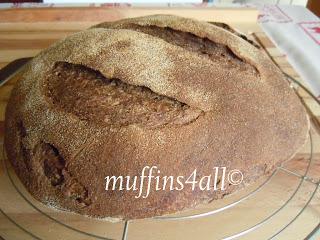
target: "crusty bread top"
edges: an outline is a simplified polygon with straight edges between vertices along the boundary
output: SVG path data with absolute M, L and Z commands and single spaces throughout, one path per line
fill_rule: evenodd
M 240 118 L 240 111 L 248 111 L 252 114 L 256 115 L 255 120 L 260 122 L 262 118 L 271 123 L 275 121 L 285 128 L 295 129 L 300 127 L 302 132 L 306 129 L 307 123 L 305 110 L 278 68 L 257 48 L 233 33 L 222 28 L 208 23 L 175 16 L 163 15 L 157 15 L 138 18 L 126 19 L 111 23 L 103 23 L 81 32 L 72 35 L 60 41 L 43 51 L 30 62 L 23 73 L 23 80 L 18 83 L 16 90 L 24 93 L 25 101 L 19 108 L 23 111 L 32 112 L 32 119 L 39 119 L 40 112 L 51 106 L 43 118 L 44 123 L 50 121 L 68 124 L 69 121 L 79 124 L 84 127 L 83 131 L 89 134 L 93 131 L 102 132 L 109 131 L 103 126 L 79 122 L 71 115 L 65 116 L 63 112 L 51 105 L 44 87 L 56 64 L 62 62 L 80 65 L 99 72 L 108 79 L 119 79 L 123 82 L 128 84 L 147 87 L 157 94 L 172 98 L 195 109 L 208 113 L 206 119 L 222 114 L 233 115 L 235 127 Z M 214 44 L 219 44 L 229 51 L 232 58 L 241 59 L 242 64 L 250 66 L 251 70 L 243 70 L 236 67 L 232 68 L 218 61 L 213 61 L 204 54 L 190 51 L 157 37 L 134 30 L 126 29 L 136 25 L 141 26 L 158 26 L 167 30 L 173 29 L 183 33 L 187 32 L 202 39 L 208 39 Z M 236 101 L 243 105 L 242 109 L 235 109 L 231 113 L 228 106 Z M 298 132 L 294 129 L 296 136 L 300 136 Z M 251 71 L 253 67 L 257 71 Z
M 147 87 L 157 94 L 169 97 L 200 111 L 224 114 L 224 108 L 230 100 L 238 99 L 245 102 L 247 110 L 254 111 L 260 110 L 255 114 L 273 111 L 282 122 L 298 121 L 297 125 L 306 126 L 306 119 L 303 107 L 278 68 L 257 48 L 233 33 L 222 28 L 208 23 L 180 17 L 167 15 L 155 15 L 138 18 L 126 19 L 111 23 L 102 23 L 82 32 L 76 33 L 60 41 L 43 51 L 30 62 L 23 73 L 23 81 L 19 82 L 16 88 L 25 93 L 26 100 L 22 107 L 27 111 L 34 112 L 34 119 L 38 118 L 35 109 L 43 109 L 48 107 L 48 95 L 44 91 L 44 86 L 54 68 L 56 63 L 63 62 L 80 65 L 99 72 L 108 79 L 119 79 L 123 82 L 128 84 Z M 227 49 L 234 58 L 241 60 L 243 65 L 247 65 L 257 71 L 238 70 L 240 68 L 231 68 L 217 61 L 213 61 L 203 54 L 187 50 L 183 47 L 172 44 L 160 38 L 134 30 L 129 29 L 133 26 L 155 26 L 184 33 L 190 33 L 202 39 L 208 39 L 214 44 L 219 44 Z M 50 118 L 58 117 L 61 113 L 51 106 Z M 256 103 L 248 102 L 248 96 L 256 99 Z M 234 111 L 235 116 L 239 113 Z
M 117 78 L 130 84 L 145 86 L 157 93 L 174 98 L 191 106 L 195 106 L 205 111 L 213 110 L 222 92 L 216 91 L 228 80 L 240 81 L 244 75 L 236 69 L 234 71 L 221 67 L 221 64 L 213 62 L 203 57 L 154 37 L 134 31 L 127 30 L 115 31 L 104 28 L 92 28 L 92 29 L 77 33 L 55 44 L 42 53 L 30 64 L 31 68 L 28 74 L 29 78 L 35 80 L 44 78 L 55 62 L 63 61 L 76 64 L 80 64 L 99 71 L 108 78 Z M 190 32 L 202 38 L 207 38 L 214 42 L 225 45 L 238 57 L 258 70 L 258 77 L 249 74 L 247 78 L 252 78 L 252 85 L 246 88 L 254 87 L 256 81 L 260 81 L 267 87 L 280 83 L 276 80 L 282 77 L 280 73 L 260 51 L 245 41 L 225 30 L 206 23 L 178 17 L 158 15 L 141 19 L 130 20 L 136 24 L 169 27 L 176 30 Z M 236 89 L 229 88 L 222 94 L 237 94 Z M 119 25 L 123 24 L 129 20 L 119 21 Z M 207 81 L 214 76 L 215 81 Z M 96 27 L 102 27 L 108 24 L 103 24 Z

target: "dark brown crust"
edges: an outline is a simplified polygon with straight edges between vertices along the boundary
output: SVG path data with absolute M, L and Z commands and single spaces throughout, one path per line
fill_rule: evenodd
M 127 84 L 119 79 L 106 79 L 100 72 L 89 69 L 83 66 L 64 62 L 58 62 L 46 79 L 43 90 L 44 94 L 51 100 L 51 107 L 59 108 L 63 111 L 74 114 L 82 120 L 97 124 L 101 126 L 117 128 L 132 125 L 148 128 L 187 124 L 197 119 L 203 112 L 199 109 L 193 108 L 174 99 L 163 96 L 153 92 L 149 89 L 145 87 Z
M 261 48 L 257 43 L 250 39 L 245 35 L 239 32 L 232 28 L 227 24 L 219 22 L 209 22 L 209 23 L 222 28 L 236 35 L 250 43 L 252 45 L 259 49 Z
M 42 202 L 75 212 L 98 217 L 118 217 L 128 219 L 150 217 L 179 211 L 222 196 L 235 191 L 240 187 L 270 173 L 277 164 L 291 157 L 305 141 L 309 125 L 306 113 L 301 103 L 280 72 L 267 57 L 251 44 L 223 28 L 206 23 L 174 16 L 156 15 L 101 24 L 91 29 L 73 35 L 57 43 L 41 53 L 28 64 L 13 92 L 7 108 L 5 127 L 5 146 L 8 156 L 21 180 L 34 197 Z M 128 84 L 148 87 L 154 92 L 174 99 L 205 112 L 194 121 L 185 124 L 149 129 L 134 124 L 115 129 L 80 119 L 75 115 L 52 106 L 43 89 L 46 77 L 52 70 L 55 63 L 59 61 L 82 65 L 100 72 L 107 78 L 117 78 Z M 104 177 L 115 175 L 139 175 L 143 167 L 157 165 L 163 175 L 187 176 L 196 168 L 200 176 L 211 174 L 213 167 L 219 166 L 241 170 L 244 175 L 244 184 L 230 189 L 223 193 L 186 189 L 182 191 L 152 191 L 147 199 L 134 199 L 135 191 L 105 191 Z M 258 74 L 249 74 L 236 68 L 229 68 L 198 54 L 153 36 L 132 30 L 123 29 L 127 24 L 150 25 L 189 33 L 229 48 L 235 56 L 256 69 Z

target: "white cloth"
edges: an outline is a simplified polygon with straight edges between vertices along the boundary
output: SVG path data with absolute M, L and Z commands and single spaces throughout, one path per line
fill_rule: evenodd
M 260 7 L 259 22 L 266 33 L 280 50 L 285 53 L 289 61 L 298 73 L 309 86 L 308 86 L 315 95 L 319 98 L 320 96 L 320 19 L 307 9 L 301 6 L 283 5 L 265 5 Z

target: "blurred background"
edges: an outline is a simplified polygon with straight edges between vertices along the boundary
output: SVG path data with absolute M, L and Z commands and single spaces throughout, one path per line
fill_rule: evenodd
M 154 0 L 150 1 L 146 0 L 90 0 L 78 0 L 74 1 L 70 0 L 1 0 L 0 3 L 13 3 L 30 2 L 57 3 L 63 3 L 67 4 L 71 3 L 75 4 L 76 3 L 116 3 L 114 2 L 121 3 L 199 3 L 206 2 L 220 4 L 239 4 L 241 5 L 246 4 L 257 3 L 278 4 L 283 4 L 306 5 L 308 0 L 164 0 L 166 1 L 160 0 Z
M 151 1 L 145 0 L 78 0 L 74 1 L 70 0 L 0 0 L 0 3 L 21 3 L 26 2 L 49 3 L 68 4 L 91 3 L 116 3 L 114 2 L 121 3 L 146 3 L 150 4 L 161 3 L 198 3 L 207 2 L 217 4 L 227 4 L 225 5 L 233 4 L 242 5 L 254 3 L 265 4 L 288 4 L 301 5 L 305 6 L 306 5 L 308 0 L 165 0 L 167 1 L 155 0 Z
M 302 6 L 306 7 L 318 16 L 320 16 L 320 1 L 316 0 L 0 0 L 0 8 L 19 7 L 43 7 L 44 5 L 64 7 L 65 6 L 97 6 L 113 4 L 114 5 L 132 4 L 137 5 L 159 5 L 163 6 L 180 4 L 183 5 L 192 5 L 196 4 L 200 6 L 208 6 L 231 7 L 249 7 L 259 5 L 268 4 L 291 5 Z

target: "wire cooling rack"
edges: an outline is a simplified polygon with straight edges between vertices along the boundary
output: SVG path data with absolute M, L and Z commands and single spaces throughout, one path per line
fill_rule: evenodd
M 192 234 L 198 236 L 202 234 L 206 239 L 222 239 L 226 240 L 237 239 L 320 239 L 320 208 L 314 209 L 312 202 L 320 202 L 320 171 L 312 175 L 310 174 L 319 163 L 316 162 L 314 151 L 317 146 L 320 130 L 318 121 L 301 96 L 302 101 L 306 108 L 311 120 L 312 126 L 309 132 L 309 138 L 306 144 L 307 152 L 304 156 L 304 164 L 299 168 L 291 168 L 291 160 L 280 164 L 269 177 L 259 182 L 242 193 L 233 194 L 231 200 L 227 197 L 215 205 L 215 201 L 205 207 L 176 215 L 170 215 L 144 220 L 136 220 L 114 223 L 103 220 L 94 219 L 79 215 L 50 209 L 35 201 L 26 191 L 14 173 L 3 151 L 2 163 L 4 171 L 2 175 L 0 174 L 2 184 L 0 188 L 0 192 L 8 192 L 5 188 L 10 188 L 10 196 L 0 198 L 0 213 L 7 218 L 7 224 L 13 224 L 25 237 L 20 239 L 125 239 L 196 239 Z M 313 211 L 310 218 L 306 221 L 310 224 L 309 231 L 300 234 L 299 227 L 294 226 L 305 213 L 310 211 L 310 206 Z M 319 100 L 314 96 L 300 83 L 293 78 L 287 75 L 292 87 L 301 95 L 301 89 L 310 96 L 314 103 L 320 106 Z M 248 215 L 258 216 L 248 220 L 248 224 L 244 226 L 241 222 L 246 222 L 242 212 L 243 221 L 239 220 L 238 212 L 241 205 L 248 207 Z M 251 207 L 253 203 L 268 198 L 275 203 L 266 211 L 258 207 Z M 210 229 L 218 223 L 224 222 L 236 229 L 224 232 L 221 226 L 215 229 L 214 234 L 207 233 L 202 229 Z M 284 189 L 275 190 L 269 186 L 280 187 L 288 181 L 292 187 L 288 193 L 283 194 Z M 40 223 L 32 224 L 38 217 L 45 227 L 40 230 L 34 226 Z M 19 211 L 27 208 L 26 214 L 21 217 L 17 217 Z M 5 235 L 10 239 L 16 239 L 9 230 Z M 17 201 L 17 205 L 10 207 L 9 201 Z M 274 192 L 282 196 L 280 200 L 276 197 L 272 197 Z M 292 226 L 294 227 L 287 234 L 283 233 Z M 280 219 L 281 214 L 286 216 Z M 289 207 L 294 204 L 295 208 Z M 306 222 L 305 217 L 302 222 Z

